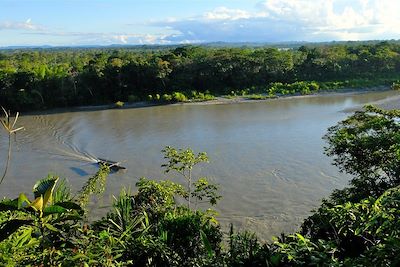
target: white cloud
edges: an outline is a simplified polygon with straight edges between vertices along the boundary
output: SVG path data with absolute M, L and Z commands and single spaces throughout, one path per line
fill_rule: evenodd
M 400 1 L 393 0 L 266 0 L 257 4 L 255 11 L 236 9 L 231 9 L 227 7 L 220 7 L 199 16 L 179 20 L 171 18 L 168 20 L 151 23 L 151 25 L 175 30 L 175 34 L 165 38 L 171 42 L 192 41 L 210 42 L 219 41 L 242 42 L 309 41 L 350 40 L 381 39 L 400 39 Z
M 204 19 L 209 20 L 228 20 L 247 19 L 252 17 L 251 13 L 244 10 L 236 9 L 231 9 L 224 7 L 219 7 L 214 10 L 210 12 L 207 12 L 203 15 Z
M 375 39 L 393 36 L 393 38 L 399 38 L 400 34 L 400 14 L 396 11 L 400 10 L 400 1 L 386 0 L 355 0 L 351 1 L 341 0 L 267 0 L 258 4 L 271 15 L 269 16 L 279 21 L 290 21 L 291 23 L 301 25 L 302 28 L 306 28 L 308 32 L 315 36 L 319 36 L 333 37 L 330 39 Z
M 41 31 L 36 32 L 29 32 L 24 34 L 33 35 L 39 35 L 57 37 L 70 37 L 74 38 L 71 43 L 78 44 L 87 45 L 96 44 L 102 45 L 119 44 L 166 44 L 170 42 L 166 39 L 166 35 L 137 34 L 127 33 L 120 33 L 116 32 L 112 33 L 103 32 L 63 32 Z
M 30 19 L 18 22 L 0 22 L 0 30 L 8 30 L 23 31 L 22 34 L 31 34 L 52 36 L 62 41 L 67 40 L 77 44 L 158 44 L 216 42 L 220 41 L 233 42 L 274 42 L 297 41 L 363 40 L 370 39 L 400 39 L 400 0 L 263 0 L 255 6 L 244 9 L 231 8 L 227 6 L 222 6 L 195 16 L 183 18 L 177 18 L 169 17 L 163 20 L 149 22 L 142 25 L 141 33 L 145 27 L 153 27 L 159 29 L 158 34 L 134 34 L 137 24 L 128 24 L 123 27 L 133 27 L 125 32 L 58 32 L 46 29 L 34 23 Z M 148 32 L 155 32 L 153 28 Z
M 23 22 L 9 22 L 11 21 L 0 22 L 0 30 L 30 30 L 34 31 L 37 30 L 41 30 L 45 29 L 43 27 L 39 25 L 33 24 L 30 18 Z
M 125 44 L 129 43 L 128 42 L 128 37 L 130 36 L 126 35 L 114 35 L 113 38 L 119 42 Z

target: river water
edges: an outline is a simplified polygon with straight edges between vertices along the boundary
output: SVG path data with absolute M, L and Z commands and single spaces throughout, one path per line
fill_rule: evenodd
M 297 229 L 303 219 L 335 188 L 341 188 L 347 184 L 349 177 L 339 173 L 337 168 L 331 165 L 331 159 L 323 154 L 324 142 L 321 138 L 328 128 L 349 115 L 346 110 L 391 97 L 400 93 L 391 91 L 360 94 L 327 95 L 295 98 L 285 98 L 262 102 L 221 105 L 177 105 L 96 111 L 64 111 L 60 113 L 22 116 L 19 123 L 27 129 L 18 134 L 13 149 L 13 158 L 10 171 L 0 189 L 0 196 L 15 197 L 21 192 L 29 193 L 36 180 L 51 173 L 67 178 L 74 190 L 78 190 L 92 173 L 96 173 L 96 165 L 88 161 L 88 157 L 101 157 L 123 162 L 128 171 L 112 174 L 108 179 L 107 190 L 103 197 L 93 199 L 91 217 L 96 218 L 105 213 L 113 195 L 117 195 L 122 187 L 129 187 L 134 191 L 134 184 L 141 177 L 182 181 L 178 176 L 164 175 L 160 166 L 165 161 L 160 151 L 167 145 L 183 148 L 189 147 L 198 152 L 203 151 L 208 153 L 211 163 L 200 165 L 195 174 L 208 177 L 220 185 L 223 198 L 218 205 L 219 219 L 224 226 L 231 222 L 238 228 L 245 228 L 258 232 L 262 238 L 269 238 L 282 232 L 289 232 Z M 2 134 L 0 138 L 0 163 L 5 161 L 6 137 Z

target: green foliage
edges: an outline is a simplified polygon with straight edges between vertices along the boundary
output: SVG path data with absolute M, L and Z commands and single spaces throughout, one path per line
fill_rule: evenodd
M 110 255 L 114 256 L 118 252 L 121 260 L 132 263 L 138 266 L 204 266 L 215 260 L 220 253 L 222 238 L 222 233 L 211 212 L 193 211 L 179 204 L 178 200 L 187 194 L 183 186 L 169 181 L 162 181 L 158 182 L 142 178 L 136 185 L 138 192 L 132 195 L 123 190 L 114 202 L 113 209 L 100 221 L 95 223 L 95 229 L 105 231 L 117 240 L 119 244 Z
M 141 178 L 136 184 L 138 191 L 137 195 L 135 195 L 135 204 L 140 207 L 144 208 L 150 212 L 158 211 L 160 209 L 170 208 L 174 206 L 176 197 L 185 197 L 186 193 L 182 185 L 174 183 L 170 181 L 162 181 L 158 182 L 144 178 Z
M 121 101 L 116 101 L 118 102 L 114 102 L 116 103 L 114 104 L 116 108 L 122 108 L 123 107 L 125 103 Z
M 193 183 L 194 189 L 192 193 L 191 191 L 191 196 L 196 200 L 196 204 L 195 209 L 197 206 L 197 204 L 202 203 L 204 200 L 212 205 L 216 205 L 218 200 L 222 198 L 222 196 L 221 196 L 217 193 L 219 188 L 216 184 L 212 184 L 205 178 L 200 178 L 195 182 Z
M 400 184 L 400 123 L 399 125 L 400 114 L 399 110 L 385 111 L 372 106 L 366 106 L 363 111 L 358 111 L 353 115 L 335 126 L 328 129 L 328 132 L 324 138 L 330 144 L 326 149 L 326 155 L 333 157 L 334 163 L 342 171 L 355 176 L 351 181 L 352 188 L 334 192 L 334 199 L 356 201 L 372 196 L 377 197 L 386 190 Z
M 172 100 L 178 102 L 186 102 L 187 100 L 187 98 L 183 93 L 179 92 L 173 92 L 172 95 Z
M 268 88 L 267 87 L 267 92 L 269 96 L 281 95 L 294 94 L 298 93 L 304 95 L 313 93 L 318 91 L 320 87 L 318 83 L 314 81 L 310 82 L 301 81 L 301 82 L 288 83 L 284 84 L 279 82 L 270 84 Z
M 357 43 L 322 45 L 315 47 L 309 46 L 286 50 L 268 47 L 217 48 L 191 46 L 154 48 L 116 48 L 17 50 L 3 51 L 0 56 L 0 104 L 18 110 L 46 109 L 57 107 L 84 105 L 110 104 L 120 101 L 134 102 L 152 95 L 155 101 L 186 101 L 186 97 L 196 100 L 207 100 L 219 95 L 244 96 L 253 94 L 284 95 L 296 93 L 305 94 L 327 89 L 332 90 L 351 87 L 359 88 L 383 85 L 388 87 L 399 80 L 400 60 L 400 46 L 398 42 L 381 42 L 361 45 Z M 193 97 L 186 92 L 197 91 Z M 178 90 L 185 87 L 185 91 Z
M 229 246 L 228 250 L 226 254 L 226 264 L 233 267 L 240 266 L 255 266 L 253 267 L 262 266 L 277 266 L 280 259 L 280 255 L 274 254 L 270 246 L 267 244 L 262 245 L 257 239 L 256 234 L 249 232 L 239 232 L 235 233 L 233 229 L 233 224 L 230 228 L 229 239 Z
M 322 240 L 312 241 L 298 233 L 294 234 L 296 235 L 283 236 L 283 240 L 279 241 L 275 241 L 274 245 L 277 246 L 275 257 L 280 260 L 280 265 L 287 266 L 339 266 L 338 260 L 334 255 L 336 249 L 334 245 L 328 242 Z
M 9 218 L 0 224 L 0 241 L 5 251 L 12 253 L 15 249 L 26 250 L 26 245 L 30 248 L 38 249 L 41 251 L 48 248 L 62 246 L 67 246 L 70 242 L 68 237 L 71 232 L 71 228 L 68 222 L 81 219 L 82 211 L 80 206 L 72 202 L 67 201 L 54 203 L 51 201 L 54 188 L 58 178 L 49 177 L 39 181 L 34 185 L 33 190 L 35 200 L 31 202 L 24 194 L 20 194 L 19 198 L 12 200 L 4 200 L 0 202 L 0 214 L 10 214 Z
M 195 90 L 194 89 L 191 93 L 190 99 L 196 101 L 207 101 L 215 99 L 215 97 L 208 91 L 204 92 L 199 92 Z
M 72 196 L 71 190 L 70 187 L 69 187 L 66 179 L 61 179 L 57 184 L 54 190 L 52 198 L 54 203 L 66 201 L 71 201 L 73 197 Z
M 400 81 L 398 80 L 394 82 L 393 81 L 391 88 L 394 90 L 400 90 Z
M 161 100 L 165 102 L 169 102 L 172 101 L 173 97 L 172 96 L 167 94 L 163 94 L 161 98 Z
M 399 167 L 400 154 L 399 117 L 399 110 L 385 111 L 372 106 L 366 106 L 363 111 L 358 111 L 353 115 L 329 129 L 325 137 L 329 145 L 326 149 L 326 153 L 334 158 L 334 163 L 343 171 L 355 176 L 350 182 L 351 187 L 340 190 L 336 190 L 329 199 L 325 200 L 319 209 L 311 216 L 304 221 L 301 232 L 314 240 L 323 240 L 335 246 L 335 256 L 349 266 L 385 266 L 398 264 L 395 254 L 399 252 L 398 247 L 400 237 L 398 227 L 399 216 L 398 212 L 400 176 Z
M 198 201 L 205 199 L 213 205 L 214 205 L 218 202 L 216 201 L 222 197 L 217 194 L 218 187 L 217 185 L 211 184 L 208 182 L 207 178 L 198 178 L 197 181 L 193 179 L 192 175 L 193 167 L 200 163 L 209 162 L 207 155 L 205 152 L 198 153 L 197 155 L 190 149 L 176 149 L 172 147 L 168 146 L 162 151 L 164 154 L 164 158 L 167 159 L 167 163 L 162 165 L 165 169 L 165 173 L 170 173 L 168 172 L 173 171 L 179 174 L 186 180 L 187 184 L 187 191 L 186 195 L 188 202 L 188 206 L 190 210 L 192 202 L 192 197 L 196 198 L 196 208 Z M 195 188 L 192 188 L 194 184 Z
M 190 149 L 176 149 L 172 147 L 168 146 L 161 151 L 164 153 L 164 157 L 168 162 L 162 165 L 165 169 L 166 174 L 171 171 L 175 171 L 182 174 L 184 176 L 186 176 L 188 172 L 192 170 L 194 166 L 200 163 L 205 162 L 209 162 L 207 155 L 205 152 L 198 153 L 197 155 Z
M 343 204 L 330 207 L 323 206 L 310 218 L 306 222 L 303 226 L 303 231 L 313 239 L 324 239 L 325 242 L 329 242 L 335 249 L 335 255 L 338 259 L 342 259 L 350 265 L 367 266 L 384 266 L 391 265 L 396 266 L 399 262 L 396 255 L 400 250 L 399 246 L 400 234 L 399 222 L 400 216 L 399 210 L 400 196 L 400 187 L 396 187 L 386 191 L 386 192 L 376 199 L 372 198 L 365 199 L 359 202 L 347 202 Z
M 194 266 L 191 264 L 200 261 L 207 261 L 209 257 L 220 254 L 220 243 L 222 240 L 222 234 L 218 226 L 213 223 L 202 211 L 192 211 L 186 208 L 182 207 L 165 214 L 163 220 L 161 221 L 159 230 L 166 235 L 166 244 L 177 253 L 184 266 Z
M 105 189 L 106 182 L 107 176 L 108 176 L 110 172 L 110 168 L 109 167 L 105 165 L 101 165 L 99 169 L 94 176 L 91 177 L 85 184 L 79 192 L 78 197 L 78 201 L 82 207 L 85 207 L 88 203 L 92 194 L 96 194 L 99 195 L 103 193 Z
M 105 224 L 101 225 L 105 231 L 107 229 L 115 236 L 123 237 L 125 235 L 130 238 L 134 237 L 133 236 L 143 232 L 148 228 L 148 219 L 146 211 L 140 212 L 135 202 L 135 198 L 129 194 L 124 190 L 122 190 L 120 195 L 118 198 L 114 198 L 113 210 L 107 214 Z

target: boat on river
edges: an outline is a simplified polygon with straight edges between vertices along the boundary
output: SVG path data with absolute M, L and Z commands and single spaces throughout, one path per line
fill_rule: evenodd
M 121 162 L 112 161 L 107 159 L 98 158 L 97 160 L 97 164 L 100 164 L 108 166 L 112 171 L 126 170 L 125 169 L 127 168 L 123 166 L 121 166 Z

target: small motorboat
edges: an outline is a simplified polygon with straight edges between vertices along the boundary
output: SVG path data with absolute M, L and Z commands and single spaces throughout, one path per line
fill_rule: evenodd
M 125 170 L 127 168 L 125 167 L 120 165 L 121 163 L 122 162 L 117 162 L 105 159 L 99 158 L 97 160 L 97 164 L 102 164 L 107 166 L 113 171 Z

